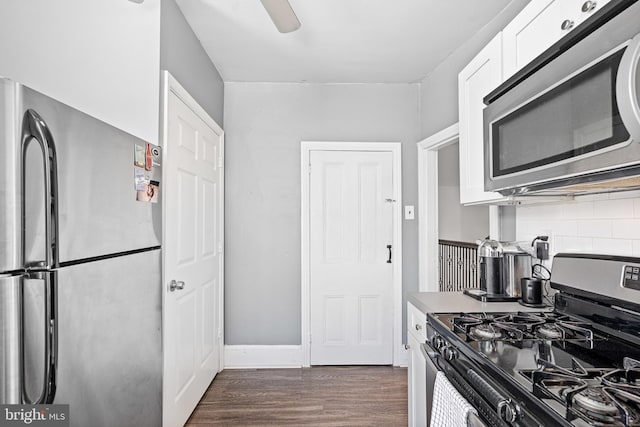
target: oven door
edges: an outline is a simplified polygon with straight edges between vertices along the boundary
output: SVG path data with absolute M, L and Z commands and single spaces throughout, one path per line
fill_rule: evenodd
M 436 376 L 438 369 L 434 362 L 434 358 L 437 357 L 437 353 L 426 343 L 420 346 L 423 355 L 425 360 L 426 368 L 426 409 L 427 407 L 426 415 L 427 423 L 430 423 L 430 419 L 432 411 L 432 400 Z
M 436 375 L 439 370 L 438 365 L 438 359 L 441 357 L 427 342 L 420 347 L 426 361 L 426 366 L 427 402 L 427 419 L 430 423 L 430 417 L 432 412 L 433 396 Z M 470 413 L 468 419 L 468 427 L 488 427 L 490 424 L 485 420 L 476 414 Z M 456 385 L 451 381 L 461 394 L 466 397 L 464 392 Z
M 468 425 L 505 427 L 511 425 L 519 425 L 520 408 L 517 404 L 506 397 L 484 378 L 472 364 L 463 357 L 454 357 L 449 360 L 444 357 L 429 344 L 423 344 L 423 350 L 428 359 L 433 365 L 433 375 L 430 388 L 427 395 L 432 398 L 435 375 L 438 370 L 444 372 L 448 380 L 457 390 L 477 411 L 479 415 L 469 416 Z M 444 351 L 445 354 L 458 354 L 454 347 L 447 346 Z M 427 374 L 427 382 L 429 385 L 429 368 Z

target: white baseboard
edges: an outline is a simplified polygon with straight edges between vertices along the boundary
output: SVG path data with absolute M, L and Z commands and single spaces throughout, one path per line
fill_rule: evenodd
M 226 345 L 224 348 L 224 369 L 276 368 L 299 368 L 303 366 L 303 354 L 301 345 Z

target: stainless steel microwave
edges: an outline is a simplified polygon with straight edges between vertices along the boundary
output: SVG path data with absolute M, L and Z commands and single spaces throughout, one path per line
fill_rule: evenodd
M 575 194 L 640 188 L 640 2 L 634 4 L 602 23 L 533 72 L 494 97 L 484 109 L 484 145 L 485 189 L 507 195 L 546 194 Z

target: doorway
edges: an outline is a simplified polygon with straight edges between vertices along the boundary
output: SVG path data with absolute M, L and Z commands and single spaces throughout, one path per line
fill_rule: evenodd
M 495 236 L 499 226 L 498 207 L 485 205 L 469 206 L 461 205 L 459 199 L 459 171 L 458 152 L 459 128 L 457 123 L 429 137 L 418 143 L 419 203 L 419 291 L 430 292 L 445 290 L 454 290 L 441 285 L 442 281 L 441 270 L 443 271 L 442 250 L 449 250 L 452 244 L 456 249 L 451 253 L 464 255 L 454 259 L 455 283 L 460 282 L 460 263 L 469 258 L 472 269 L 476 258 L 466 256 L 467 252 L 474 253 L 475 240 L 484 238 L 488 235 Z
M 400 200 L 401 189 L 400 143 L 360 143 L 302 142 L 302 340 L 305 366 L 326 365 L 391 364 L 398 360 L 397 353 L 401 346 L 401 282 L 402 266 Z

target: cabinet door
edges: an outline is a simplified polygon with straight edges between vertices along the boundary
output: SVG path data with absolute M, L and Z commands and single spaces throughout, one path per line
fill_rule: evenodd
M 503 29 L 503 62 L 504 80 L 508 78 L 587 19 L 610 0 L 533 0 Z
M 459 134 L 460 176 L 460 200 L 462 204 L 489 202 L 502 198 L 501 194 L 484 191 L 483 121 L 483 97 L 498 86 L 502 81 L 502 34 L 500 33 L 459 73 Z
M 504 56 L 503 60 L 505 79 L 509 77 L 528 63 L 567 33 L 570 29 L 562 30 L 562 24 L 563 20 L 576 21 L 571 17 L 575 14 L 576 6 L 576 0 L 533 0 L 503 29 Z
M 408 416 L 409 426 L 414 427 L 422 427 L 427 426 L 427 407 L 426 384 L 426 360 L 420 348 L 421 343 L 417 340 L 412 332 L 408 331 L 407 337 L 409 346 L 408 389 Z

